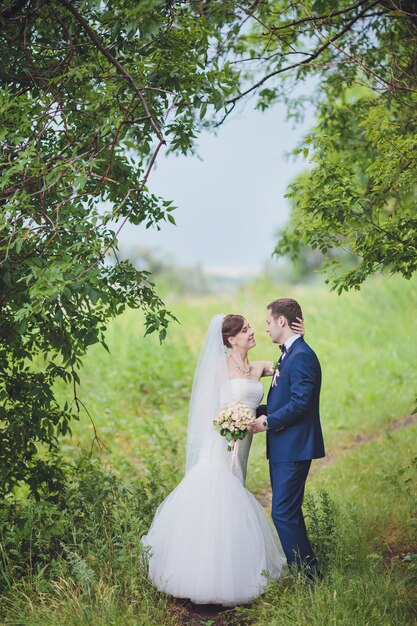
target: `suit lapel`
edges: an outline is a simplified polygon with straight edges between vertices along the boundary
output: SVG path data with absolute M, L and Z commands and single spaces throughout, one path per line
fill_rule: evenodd
M 281 373 L 283 366 L 284 368 L 295 346 L 304 341 L 303 337 L 301 337 L 296 339 L 285 354 L 285 359 L 283 359 L 283 355 L 282 353 L 278 361 L 278 369 Z M 268 397 L 273 387 L 272 386 L 272 382 L 271 380 L 271 385 L 268 392 Z
M 289 357 L 293 350 L 296 345 L 299 345 L 299 343 L 304 341 L 302 337 L 299 337 L 294 341 L 286 353 L 286 355 L 284 361 L 286 361 L 288 357 Z
M 296 339 L 285 354 L 285 358 L 284 359 L 282 354 L 281 357 L 278 363 L 280 372 L 282 369 L 282 367 L 284 367 L 288 360 L 295 346 L 300 344 L 299 343 L 302 341 L 304 341 L 302 337 Z

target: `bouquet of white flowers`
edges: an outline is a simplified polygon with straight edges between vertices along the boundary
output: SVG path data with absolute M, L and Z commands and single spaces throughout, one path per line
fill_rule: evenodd
M 228 451 L 232 450 L 236 441 L 243 440 L 246 435 L 248 430 L 254 419 L 254 417 L 248 407 L 243 402 L 237 401 L 226 404 L 220 411 L 213 423 L 215 427 L 219 430 L 221 435 L 225 437 L 228 442 Z

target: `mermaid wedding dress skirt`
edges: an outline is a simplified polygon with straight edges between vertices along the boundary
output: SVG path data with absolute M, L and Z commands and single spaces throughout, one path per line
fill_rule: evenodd
M 266 571 L 269 577 L 278 579 L 286 562 L 283 556 L 275 529 L 261 505 L 244 486 L 248 457 L 252 435 L 239 442 L 237 454 L 223 452 L 227 442 L 214 428 L 200 455 L 198 462 L 186 473 L 183 479 L 158 508 L 148 534 L 140 540 L 149 552 L 149 576 L 156 588 L 178 598 L 186 598 L 201 604 L 221 604 L 227 606 L 249 603 L 261 594 L 267 582 Z M 229 380 L 228 398 L 244 402 L 254 412 L 263 395 L 262 385 L 256 381 L 241 378 Z

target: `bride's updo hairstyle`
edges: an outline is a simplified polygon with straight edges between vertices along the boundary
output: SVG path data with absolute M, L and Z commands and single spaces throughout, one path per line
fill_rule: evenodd
M 224 317 L 222 328 L 222 332 L 223 342 L 226 347 L 231 348 L 229 341 L 229 337 L 233 337 L 239 333 L 242 329 L 244 325 L 245 318 L 243 316 L 235 314 L 229 314 Z

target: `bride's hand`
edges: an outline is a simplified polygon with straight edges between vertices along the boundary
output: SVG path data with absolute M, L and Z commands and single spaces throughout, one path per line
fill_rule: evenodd
M 299 320 L 291 325 L 292 330 L 299 334 L 303 336 L 305 335 L 305 329 L 303 321 L 303 318 L 298 317 L 295 319 Z

